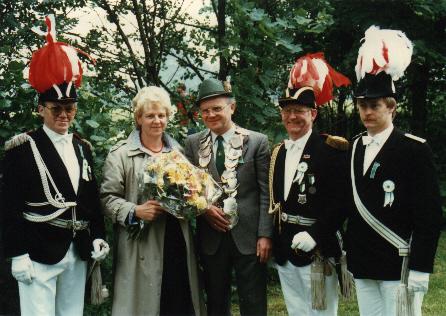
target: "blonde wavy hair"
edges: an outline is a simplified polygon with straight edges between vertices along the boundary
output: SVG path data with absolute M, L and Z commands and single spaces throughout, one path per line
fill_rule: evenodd
M 141 89 L 132 100 L 132 104 L 135 126 L 139 127 L 137 121 L 142 115 L 144 111 L 150 108 L 161 109 L 165 109 L 168 119 L 173 112 L 173 107 L 172 107 L 169 95 L 166 90 L 160 87 L 154 86 L 149 86 Z

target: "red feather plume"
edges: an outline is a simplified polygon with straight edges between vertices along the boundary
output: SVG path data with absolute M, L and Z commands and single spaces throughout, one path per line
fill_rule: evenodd
M 47 26 L 46 41 L 45 46 L 34 52 L 30 63 L 29 76 L 29 81 L 32 87 L 40 93 L 43 93 L 54 85 L 58 85 L 63 83 L 72 81 L 76 87 L 80 87 L 82 80 L 82 75 L 83 71 L 79 60 L 77 56 L 77 51 L 85 55 L 94 63 L 94 59 L 87 54 L 65 43 L 56 41 L 51 32 L 52 25 L 49 17 L 46 17 L 45 22 Z
M 350 85 L 351 83 L 347 77 L 336 71 L 327 63 L 322 52 L 317 52 L 319 53 L 308 54 L 297 59 L 290 72 L 289 88 L 296 89 L 303 87 L 312 87 L 315 94 L 316 104 L 319 106 L 324 104 L 333 99 L 332 90 L 333 92 L 333 84 L 337 87 Z

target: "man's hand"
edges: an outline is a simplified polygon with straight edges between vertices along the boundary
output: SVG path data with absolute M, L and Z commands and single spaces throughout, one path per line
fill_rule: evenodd
M 142 204 L 135 207 L 135 213 L 136 217 L 145 221 L 153 221 L 157 219 L 164 211 L 165 210 L 161 207 L 159 202 L 155 200 L 148 200 L 148 201 Z
M 225 232 L 229 230 L 229 226 L 230 222 L 225 218 L 225 215 L 222 209 L 217 207 L 213 205 L 212 205 L 208 208 L 207 212 L 203 215 L 210 226 L 214 229 L 221 232 Z
M 29 256 L 29 254 L 26 254 L 18 256 L 12 258 L 12 262 L 11 271 L 14 278 L 19 282 L 21 282 L 27 285 L 31 284 L 32 280 L 35 276 L 35 274 L 33 264 Z
M 108 254 L 110 250 L 108 243 L 102 239 L 95 239 L 93 242 L 93 250 L 91 253 L 91 258 L 95 260 L 96 261 L 102 261 Z
M 413 270 L 409 270 L 408 283 L 408 289 L 413 291 L 414 292 L 420 292 L 427 293 L 428 289 L 429 278 L 430 274 L 428 273 Z
M 269 259 L 271 256 L 272 246 L 272 242 L 270 238 L 264 237 L 260 237 L 257 241 L 257 257 L 259 257 L 259 261 L 262 263 L 266 263 Z
M 300 232 L 294 236 L 292 242 L 291 247 L 292 249 L 296 249 L 296 248 L 305 252 L 308 252 L 312 250 L 316 245 L 316 243 L 312 237 L 305 231 L 304 232 Z

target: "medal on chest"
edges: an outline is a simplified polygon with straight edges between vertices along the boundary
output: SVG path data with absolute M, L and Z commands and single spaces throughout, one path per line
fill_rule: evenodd
M 395 183 L 391 180 L 387 180 L 383 182 L 384 198 L 384 207 L 388 206 L 391 207 L 394 201 L 394 195 L 393 191 L 395 190 Z
M 88 182 L 92 180 L 92 173 L 91 168 L 86 158 L 85 157 L 82 146 L 78 144 L 82 160 L 82 179 Z
M 243 140 L 250 132 L 237 126 L 233 137 L 229 141 L 225 149 L 225 169 L 221 175 L 220 180 L 221 178 L 222 187 L 227 197 L 223 201 L 223 210 L 225 213 L 226 217 L 230 222 L 230 228 L 232 228 L 238 223 L 238 208 L 236 200 L 237 190 L 238 186 L 237 173 L 236 169 L 239 164 L 243 162 Z M 199 166 L 208 171 L 208 167 L 211 159 L 212 151 L 212 139 L 210 131 L 200 139 L 200 146 L 198 154 L 199 158 Z

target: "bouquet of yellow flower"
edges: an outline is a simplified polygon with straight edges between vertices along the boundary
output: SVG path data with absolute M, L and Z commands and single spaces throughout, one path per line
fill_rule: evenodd
M 145 166 L 139 181 L 139 200 L 142 202 L 151 199 L 157 200 L 164 209 L 171 214 L 180 219 L 191 219 L 205 212 L 209 205 L 214 204 L 222 194 L 222 190 L 210 175 L 204 171 L 192 165 L 182 154 L 174 150 L 168 153 L 164 153 L 158 156 L 149 158 Z M 144 222 L 140 222 L 140 225 L 133 225 L 129 226 L 129 230 L 130 238 L 139 238 L 142 232 L 147 226 Z

